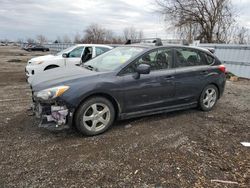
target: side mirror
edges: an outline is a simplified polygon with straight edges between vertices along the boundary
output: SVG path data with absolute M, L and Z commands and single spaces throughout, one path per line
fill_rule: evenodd
M 64 58 L 68 58 L 69 56 L 69 54 L 67 53 L 63 53 L 62 56 Z
M 141 64 L 137 66 L 136 71 L 137 72 L 140 74 L 149 74 L 150 72 L 150 66 L 146 64 Z
M 141 74 L 149 74 L 150 72 L 150 66 L 146 64 L 141 64 L 136 67 L 136 72 L 134 76 L 132 76 L 136 79 L 139 79 Z

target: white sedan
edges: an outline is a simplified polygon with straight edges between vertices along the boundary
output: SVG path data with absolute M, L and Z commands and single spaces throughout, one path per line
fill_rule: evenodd
M 89 44 L 79 44 L 74 46 L 73 46 L 64 50 L 60 52 L 55 55 L 48 55 L 36 57 L 29 60 L 25 69 L 26 74 L 27 78 L 30 78 L 43 72 L 50 69 L 59 67 L 64 68 L 72 66 L 79 65 L 82 61 L 83 63 L 103 53 L 112 49 L 113 47 L 105 45 Z

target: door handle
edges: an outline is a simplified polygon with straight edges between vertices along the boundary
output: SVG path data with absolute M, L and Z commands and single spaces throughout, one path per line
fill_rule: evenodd
M 174 79 L 174 76 L 165 76 L 164 79 L 166 80 L 170 80 Z
M 208 71 L 205 70 L 203 71 L 200 72 L 201 75 L 208 74 Z

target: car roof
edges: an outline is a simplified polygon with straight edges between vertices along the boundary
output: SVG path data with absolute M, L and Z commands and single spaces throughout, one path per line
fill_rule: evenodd
M 77 44 L 74 46 L 82 46 L 86 47 L 84 46 L 97 47 L 104 47 L 112 49 L 113 47 L 108 45 L 98 44 Z
M 181 48 L 194 49 L 202 51 L 207 53 L 212 54 L 210 50 L 206 48 L 194 46 L 178 45 L 174 44 L 176 45 L 171 45 L 173 44 L 158 46 L 146 45 L 142 43 L 143 44 L 137 43 L 139 44 L 124 45 L 118 46 L 121 47 L 127 47 L 125 46 L 130 47 L 128 46 L 133 47 L 139 47 L 147 49 L 158 49 L 166 47 L 177 48 Z
M 153 46 L 148 44 L 142 43 L 134 43 L 136 44 L 132 44 L 126 45 L 124 44 L 115 46 L 114 44 L 114 46 L 101 44 L 78 44 L 75 46 L 82 46 L 99 47 L 105 47 L 111 49 L 113 49 L 115 47 L 136 47 L 145 48 L 145 50 L 148 49 L 155 49 L 167 47 L 178 48 L 183 48 L 194 49 L 198 50 L 203 51 L 212 55 L 211 51 L 210 51 L 207 49 L 202 47 L 192 46 L 182 45 L 170 44 L 159 46 Z

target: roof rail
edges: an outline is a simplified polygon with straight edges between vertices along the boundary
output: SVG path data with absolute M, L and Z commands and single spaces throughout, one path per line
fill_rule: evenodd
M 144 39 L 137 39 L 132 41 L 131 39 L 127 40 L 125 44 L 125 45 L 132 44 L 145 44 L 150 45 L 154 44 L 154 46 L 163 46 L 162 40 L 159 38 L 146 38 Z

